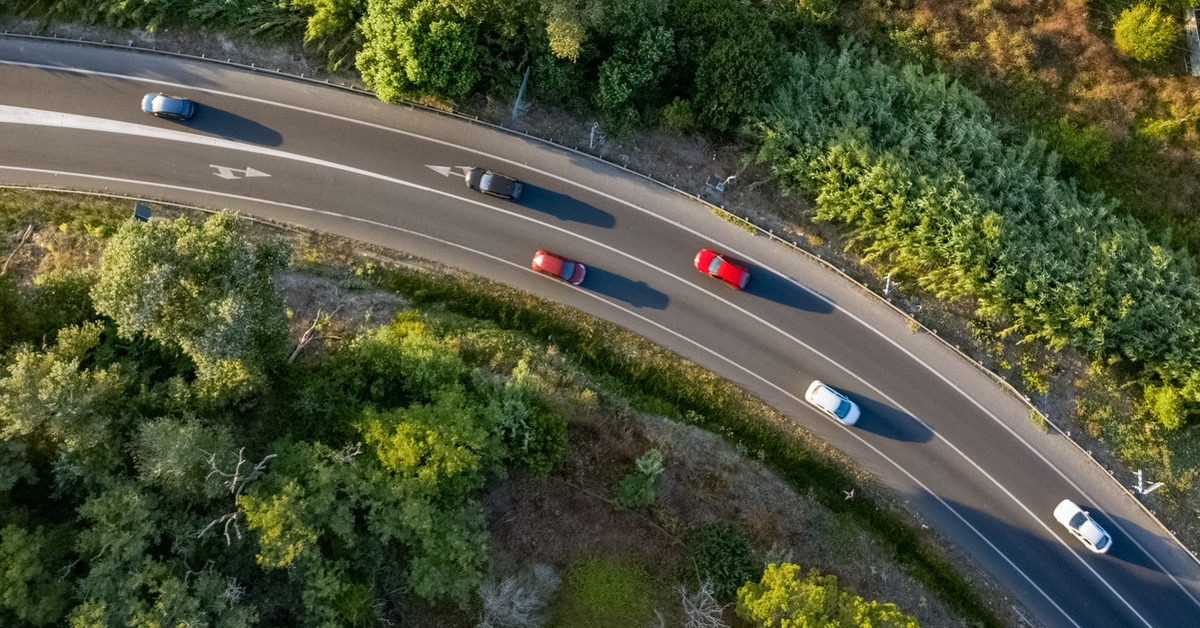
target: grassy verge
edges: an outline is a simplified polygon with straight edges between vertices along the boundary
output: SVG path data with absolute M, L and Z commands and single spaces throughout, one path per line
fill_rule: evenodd
M 402 271 L 387 271 L 383 285 L 408 297 L 418 307 L 443 309 L 521 331 L 535 337 L 552 337 L 559 349 L 586 368 L 604 374 L 613 391 L 632 400 L 637 408 L 691 423 L 718 434 L 740 448 L 757 453 L 760 459 L 800 493 L 812 495 L 825 507 L 854 521 L 892 552 L 892 557 L 915 579 L 937 593 L 944 603 L 972 624 L 986 626 L 1002 625 L 966 579 L 920 534 L 898 514 L 869 498 L 845 500 L 841 487 L 857 483 L 845 470 L 807 447 L 790 429 L 791 423 L 729 383 L 663 349 L 607 323 L 569 313 L 565 308 L 550 306 L 534 298 L 469 279 Z

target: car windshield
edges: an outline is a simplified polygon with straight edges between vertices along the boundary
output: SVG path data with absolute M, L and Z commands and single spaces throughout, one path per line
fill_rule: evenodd
M 844 400 L 840 400 L 834 412 L 839 419 L 843 419 L 849 414 L 851 406 L 850 402 Z
M 564 262 L 561 269 L 560 273 L 561 279 L 569 281 L 574 273 L 575 264 L 571 262 Z
M 480 179 L 480 187 L 484 189 L 490 189 L 492 182 L 492 173 L 484 173 Z
M 721 258 L 714 256 L 710 262 L 708 268 L 708 274 L 717 274 L 719 270 L 722 262 Z
M 1086 516 L 1082 512 L 1078 512 L 1071 518 L 1068 525 L 1072 528 L 1079 529 L 1083 525 L 1086 520 Z

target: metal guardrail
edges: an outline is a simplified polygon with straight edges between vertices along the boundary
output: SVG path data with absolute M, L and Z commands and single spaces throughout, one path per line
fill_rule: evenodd
M 1028 397 L 1015 388 L 1011 383 L 970 357 L 958 347 L 884 297 L 828 261 L 777 234 L 700 197 L 617 162 L 516 129 L 470 116 L 405 101 L 399 105 L 457 119 L 515 135 L 615 167 L 709 207 L 712 212 L 739 224 L 756 233 L 786 246 L 834 273 L 863 293 L 871 295 L 918 329 L 925 332 L 1023 403 L 1033 412 L 1039 412 Z M 161 54 L 192 60 L 216 63 L 251 71 L 338 88 L 360 94 L 375 96 L 371 90 L 345 83 L 338 83 L 301 74 L 295 75 L 284 71 L 205 56 L 145 47 L 62 37 L 15 33 L 5 30 L 3 37 L 59 42 Z M 1185 544 L 1124 484 L 1117 479 L 1113 471 L 1105 467 L 1053 422 L 1046 420 L 1046 424 L 1113 480 L 1121 489 L 1146 515 L 1152 519 L 1200 566 L 1200 556 Z M 125 196 L 132 200 L 161 201 Z M 87 193 L 95 195 L 119 197 L 121 195 Z M 62 192 L 74 192 L 56 188 L 44 188 Z M 190 206 L 165 202 L 186 208 Z

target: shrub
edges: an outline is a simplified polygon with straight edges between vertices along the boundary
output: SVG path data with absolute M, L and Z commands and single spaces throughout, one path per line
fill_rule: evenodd
M 751 625 L 769 628 L 776 626 L 888 626 L 896 628 L 918 628 L 917 620 L 900 612 L 895 605 L 866 600 L 838 586 L 836 576 L 822 575 L 812 568 L 805 577 L 799 574 L 799 567 L 793 564 L 769 565 L 760 582 L 748 583 L 738 591 L 737 613 Z
M 655 500 L 655 488 L 658 476 L 662 474 L 662 453 L 656 449 L 652 449 L 641 457 L 635 463 L 637 470 L 623 478 L 618 488 L 617 500 L 624 508 L 635 509 L 650 505 Z
M 1141 3 L 1122 12 L 1114 25 L 1115 39 L 1116 46 L 1135 60 L 1143 62 L 1153 62 L 1161 59 L 1169 53 L 1179 33 L 1179 26 L 1172 16 L 1163 13 L 1160 7 L 1145 3 Z
M 696 532 L 688 542 L 689 555 L 695 567 L 699 580 L 711 579 L 714 595 L 719 599 L 724 600 L 733 599 L 739 588 L 755 577 L 755 566 L 750 546 L 743 533 L 735 526 L 725 523 L 706 524 Z
M 1079 126 L 1071 122 L 1068 117 L 1063 116 L 1050 131 L 1051 148 L 1058 153 L 1066 170 L 1077 176 L 1083 176 L 1091 174 L 1110 159 L 1112 150 L 1112 143 L 1104 129 L 1097 125 Z
M 662 112 L 662 120 L 665 127 L 672 130 L 682 133 L 688 133 L 693 131 L 696 127 L 695 116 L 690 101 L 676 97 L 673 102 L 663 107 Z
M 1158 386 L 1150 385 L 1145 387 L 1143 391 L 1144 401 L 1144 407 L 1151 417 L 1168 429 L 1175 429 L 1180 427 L 1185 416 L 1184 399 L 1179 388 L 1170 385 Z

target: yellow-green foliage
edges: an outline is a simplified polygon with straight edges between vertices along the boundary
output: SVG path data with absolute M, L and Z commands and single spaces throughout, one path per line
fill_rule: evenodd
M 1164 13 L 1160 7 L 1146 3 L 1142 3 L 1123 11 L 1114 24 L 1115 42 L 1118 48 L 1137 61 L 1150 62 L 1160 60 L 1168 54 L 1180 33 L 1180 28 L 1173 16 Z
M 820 574 L 816 569 L 811 569 L 805 577 L 798 576 L 799 566 L 785 563 L 781 565 L 772 564 L 767 567 L 760 582 L 749 582 L 738 591 L 737 614 L 755 626 L 766 628 L 819 626 L 831 628 L 858 628 L 864 626 L 880 628 L 919 628 L 916 619 L 900 612 L 894 604 L 867 601 L 851 592 L 838 588 L 836 576 Z
M 1145 410 L 1158 422 L 1169 429 L 1175 429 L 1180 426 L 1185 415 L 1184 398 L 1180 388 L 1168 385 L 1159 386 L 1149 385 L 1143 389 L 1144 404 Z

